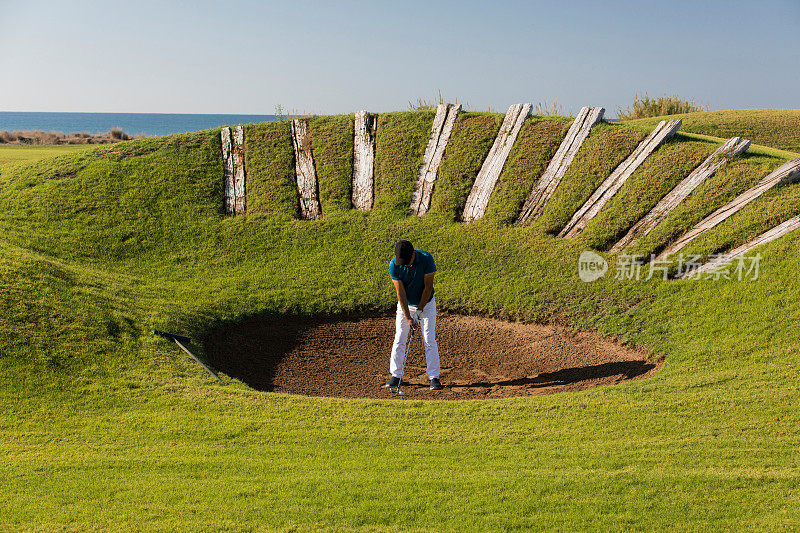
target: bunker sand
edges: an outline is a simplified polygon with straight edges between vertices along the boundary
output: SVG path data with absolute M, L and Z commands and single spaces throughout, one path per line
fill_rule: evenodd
M 511 323 L 493 319 L 440 313 L 436 324 L 444 391 L 429 391 L 421 335 L 415 336 L 408 358 L 403 387 L 405 398 L 450 400 L 500 398 L 581 390 L 651 376 L 661 365 L 653 357 L 586 332 L 579 332 L 563 327 Z M 203 341 L 211 365 L 259 390 L 314 396 L 354 398 L 391 398 L 396 396 L 381 386 L 388 377 L 388 363 L 394 332 L 394 316 L 334 317 L 273 316 L 254 318 L 211 331 Z

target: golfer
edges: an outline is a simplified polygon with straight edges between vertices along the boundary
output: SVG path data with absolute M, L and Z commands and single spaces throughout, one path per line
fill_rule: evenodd
M 436 304 L 433 283 L 436 267 L 432 256 L 427 252 L 415 249 L 409 241 L 401 240 L 395 245 L 395 256 L 390 262 L 389 269 L 391 278 L 395 287 L 398 299 L 396 315 L 396 331 L 390 361 L 391 378 L 384 386 L 394 388 L 399 386 L 404 372 L 404 355 L 409 332 L 421 328 L 427 364 L 427 374 L 430 381 L 430 390 L 441 390 L 439 354 L 435 335 L 436 319 Z

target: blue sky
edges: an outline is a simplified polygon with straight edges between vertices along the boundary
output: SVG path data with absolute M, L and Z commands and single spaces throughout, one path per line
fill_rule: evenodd
M 439 89 L 447 100 L 459 100 L 478 110 L 505 108 L 516 101 L 556 103 L 574 112 L 583 105 L 603 105 L 610 115 L 631 102 L 635 93 L 677 94 L 713 109 L 752 108 L 800 108 L 800 0 L 730 1 L 561 1 L 521 2 L 435 1 L 255 2 L 239 1 L 31 2 L 0 0 L 0 111 L 174 112 L 272 114 L 278 104 L 289 110 L 322 114 L 350 112 L 361 108 L 377 111 L 407 109 L 409 100 L 433 98 Z

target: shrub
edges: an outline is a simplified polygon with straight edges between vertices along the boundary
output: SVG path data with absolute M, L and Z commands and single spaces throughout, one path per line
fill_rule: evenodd
M 129 135 L 125 133 L 122 129 L 118 127 L 114 127 L 109 130 L 109 134 L 112 139 L 119 140 L 129 140 Z
M 627 120 L 701 111 L 705 111 L 693 101 L 687 101 L 676 95 L 670 96 L 663 96 L 656 98 L 651 98 L 646 94 L 642 97 L 635 95 L 633 105 L 625 109 L 617 108 L 617 115 L 619 120 Z
M 113 143 L 143 137 L 142 135 L 130 135 L 124 132 L 121 128 L 115 127 L 107 133 L 94 134 L 86 132 L 75 132 L 65 135 L 64 133 L 52 131 L 46 132 L 38 130 L 32 131 L 0 131 L 0 144 L 52 145 L 69 144 L 102 144 Z
M 423 98 L 417 98 L 415 102 L 409 100 L 408 105 L 410 111 L 436 111 L 438 105 L 441 104 L 448 103 L 452 105 L 462 104 L 462 111 L 466 111 L 470 109 L 470 107 L 468 103 L 461 102 L 457 99 L 451 102 L 444 98 L 441 91 L 437 91 L 437 96 L 430 100 Z

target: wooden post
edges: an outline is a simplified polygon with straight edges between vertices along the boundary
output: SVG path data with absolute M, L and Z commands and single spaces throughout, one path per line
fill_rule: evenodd
M 374 191 L 374 167 L 375 145 L 376 117 L 363 110 L 355 113 L 354 136 L 354 150 L 352 196 L 352 206 L 361 210 L 369 210 L 373 207 Z
M 491 195 L 499 178 L 506 160 L 524 122 L 530 113 L 531 107 L 530 103 L 511 105 L 507 112 L 501 127 L 490 151 L 482 165 L 468 197 L 461 217 L 463 222 L 470 222 L 480 218 L 484 215 L 487 206 Z
M 741 257 L 756 247 L 767 243 L 777 239 L 800 227 L 800 214 L 769 230 L 747 243 L 725 254 L 720 255 L 709 261 L 697 269 L 687 271 L 680 278 L 685 278 L 704 273 L 726 263 L 730 262 Z
M 800 180 L 800 157 L 784 164 L 764 178 L 756 185 L 743 193 L 727 204 L 719 208 L 695 226 L 674 243 L 666 248 L 656 259 L 656 261 L 663 261 L 669 256 L 679 251 L 697 237 L 716 226 L 723 221 L 772 188 L 780 184 L 792 183 Z
M 612 253 L 618 252 L 639 239 L 647 235 L 683 200 L 700 184 L 715 173 L 722 166 L 736 156 L 747 150 L 750 144 L 749 140 L 733 137 L 715 151 L 688 176 L 683 180 L 671 191 L 644 217 L 635 224 L 622 239 L 611 248 Z
M 429 141 L 426 149 L 412 196 L 410 213 L 421 217 L 428 211 L 438 169 L 456 119 L 461 109 L 461 105 L 448 106 L 447 104 L 439 104 L 435 116 Z
M 234 174 L 232 151 L 231 129 L 228 127 L 221 128 L 221 138 L 223 165 L 224 201 L 225 213 L 229 215 L 235 214 Z
M 234 211 L 236 215 L 246 213 L 246 177 L 244 151 L 244 131 L 242 125 L 237 125 L 234 130 L 233 135 L 233 139 L 234 143 L 232 152 L 233 168 L 233 181 L 235 206 Z
M 230 126 L 221 129 L 221 138 L 223 161 L 223 176 L 225 200 L 225 213 L 231 215 L 244 214 L 246 210 L 246 199 L 245 188 L 246 176 L 244 158 L 244 135 L 243 126 L 237 125 L 232 134 Z
M 586 226 L 613 197 L 633 173 L 646 159 L 652 153 L 664 142 L 675 134 L 682 124 L 682 120 L 672 120 L 670 121 L 661 121 L 656 127 L 618 167 L 609 175 L 584 204 L 573 216 L 569 223 L 559 233 L 559 237 L 572 238 L 579 234 Z
M 601 121 L 605 110 L 601 107 L 582 107 L 569 129 L 565 137 L 547 168 L 526 200 L 518 217 L 517 224 L 525 224 L 533 218 L 540 216 L 558 186 L 563 178 L 576 154 L 589 134 L 594 125 Z
M 318 185 L 311 145 L 311 141 L 308 135 L 308 124 L 307 120 L 293 119 L 291 124 L 292 138 L 295 156 L 295 167 L 299 198 L 300 216 L 304 219 L 317 219 L 321 217 L 321 209 L 318 192 Z

